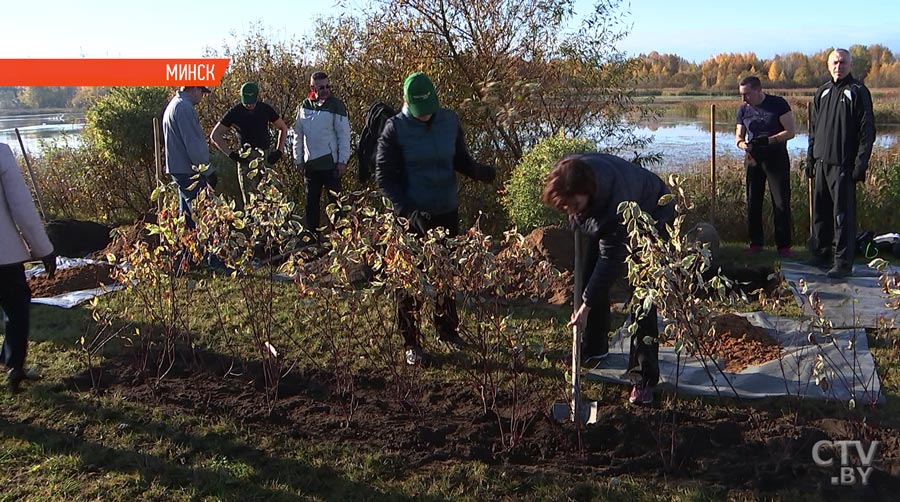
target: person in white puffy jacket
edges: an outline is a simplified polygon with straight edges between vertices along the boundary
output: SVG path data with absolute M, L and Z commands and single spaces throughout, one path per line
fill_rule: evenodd
M 21 382 L 29 377 L 24 368 L 29 330 L 31 293 L 26 281 L 23 263 L 34 259 L 41 259 L 48 274 L 52 277 L 56 269 L 54 249 L 45 231 L 19 167 L 8 144 L 0 143 L 0 304 L 7 317 L 4 340 L 0 359 L 8 368 L 8 384 L 13 391 L 17 391 Z
M 331 94 L 331 86 L 327 73 L 317 72 L 311 76 L 309 94 L 299 107 L 294 127 L 295 134 L 293 147 L 294 161 L 298 169 L 304 175 L 306 196 L 306 227 L 314 232 L 320 228 L 321 199 L 323 190 L 341 192 L 341 177 L 346 171 L 350 155 L 350 126 L 347 110 L 343 102 Z

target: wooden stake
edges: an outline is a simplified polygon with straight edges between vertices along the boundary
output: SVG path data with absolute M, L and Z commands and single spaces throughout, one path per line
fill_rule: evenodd
M 711 159 L 710 168 L 711 190 L 711 200 L 710 221 L 714 222 L 715 220 L 717 192 L 716 185 L 717 185 L 716 172 L 716 131 L 715 127 L 716 111 L 716 105 L 711 103 L 710 129 L 711 127 Z

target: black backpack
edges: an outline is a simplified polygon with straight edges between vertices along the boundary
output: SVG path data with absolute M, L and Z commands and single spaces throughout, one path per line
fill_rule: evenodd
M 369 178 L 374 168 L 378 139 L 387 120 L 398 113 L 389 105 L 383 102 L 376 102 L 370 106 L 365 115 L 365 124 L 360 137 L 356 152 L 359 165 L 359 178 L 360 182 L 366 182 Z

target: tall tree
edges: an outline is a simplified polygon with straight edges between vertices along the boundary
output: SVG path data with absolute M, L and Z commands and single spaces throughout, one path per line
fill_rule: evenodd
M 486 159 L 498 159 L 509 168 L 536 140 L 561 130 L 572 135 L 617 136 L 616 144 L 634 144 L 635 139 L 627 134 L 620 119 L 638 107 L 632 97 L 638 60 L 626 57 L 616 46 L 626 32 L 616 0 L 600 0 L 578 28 L 568 31 L 564 28 L 574 20 L 575 0 L 503 0 L 488 3 L 463 0 L 375 0 L 369 9 L 356 17 L 333 18 L 322 25 L 316 38 L 322 41 L 321 65 L 337 75 L 352 113 L 381 98 L 399 106 L 402 93 L 400 85 L 407 74 L 421 69 L 430 75 L 436 84 L 443 105 L 456 109 L 466 123 L 473 149 Z
M 851 71 L 856 79 L 863 80 L 867 77 L 871 68 L 871 61 L 868 49 L 865 45 L 853 45 L 848 49 L 852 57 L 852 69 Z

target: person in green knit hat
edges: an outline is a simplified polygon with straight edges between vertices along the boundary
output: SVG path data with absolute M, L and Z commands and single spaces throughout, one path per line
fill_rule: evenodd
M 457 172 L 486 183 L 493 182 L 496 176 L 495 167 L 476 162 L 468 152 L 459 119 L 455 112 L 440 106 L 436 90 L 430 78 L 421 71 L 408 76 L 404 83 L 404 102 L 401 112 L 387 121 L 378 140 L 376 159 L 376 178 L 381 191 L 392 203 L 395 214 L 409 220 L 409 230 L 421 237 L 433 228 L 444 227 L 452 238 L 460 233 Z M 399 328 L 404 340 L 406 362 L 411 365 L 428 364 L 428 357 L 421 346 L 421 333 L 416 323 L 416 313 L 419 307 L 417 299 L 398 291 L 396 306 Z M 454 347 L 466 347 L 467 343 L 458 333 L 459 324 L 454 295 L 450 293 L 438 299 L 434 309 L 434 323 L 440 340 Z
M 265 156 L 266 166 L 274 166 L 282 157 L 288 130 L 288 126 L 274 108 L 259 99 L 259 85 L 254 82 L 245 82 L 240 89 L 241 102 L 232 107 L 216 125 L 210 135 L 210 139 L 217 148 L 237 163 L 238 178 L 244 205 L 249 202 L 249 193 L 257 186 L 257 180 L 248 178 L 251 171 L 250 163 L 259 156 L 257 151 L 261 150 Z M 236 150 L 231 148 L 225 138 L 225 133 L 231 128 L 237 133 L 239 146 Z M 269 124 L 273 125 L 277 132 L 276 146 L 272 150 Z M 251 152 L 244 157 L 241 152 L 249 148 Z

